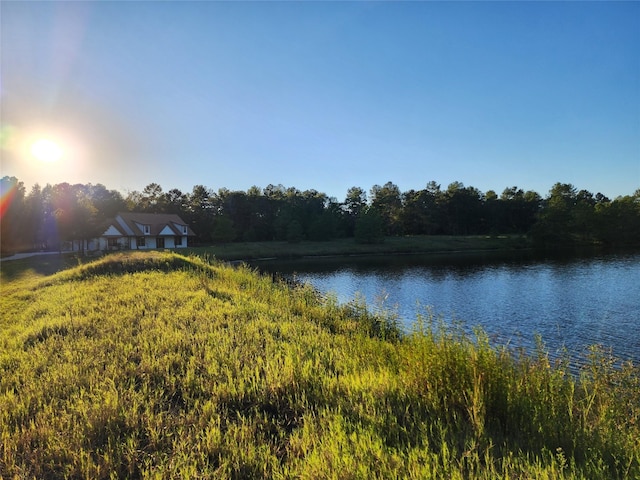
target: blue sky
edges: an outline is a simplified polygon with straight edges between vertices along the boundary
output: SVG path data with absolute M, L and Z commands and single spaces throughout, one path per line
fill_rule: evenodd
M 15 175 L 27 185 L 63 182 L 100 183 L 119 191 L 140 190 L 152 182 L 189 192 L 194 185 L 242 190 L 274 184 L 319 190 L 342 201 L 349 187 L 395 182 L 401 190 L 420 189 L 433 179 L 444 187 L 456 180 L 485 192 L 515 186 L 545 195 L 556 181 L 614 197 L 633 193 L 640 185 L 640 2 L 11 2 L 1 2 L 1 85 L 3 145 L 0 175 Z M 55 163 L 38 162 L 29 153 L 28 144 L 42 135 L 59 143 L 65 154 Z

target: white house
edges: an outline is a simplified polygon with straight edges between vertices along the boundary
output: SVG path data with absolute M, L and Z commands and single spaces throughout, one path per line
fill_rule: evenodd
M 187 224 L 177 214 L 159 214 L 123 212 L 117 214 L 115 218 L 105 223 L 105 229 L 101 236 L 88 242 L 87 250 L 101 250 L 146 249 L 177 248 L 187 248 L 188 237 L 196 235 Z

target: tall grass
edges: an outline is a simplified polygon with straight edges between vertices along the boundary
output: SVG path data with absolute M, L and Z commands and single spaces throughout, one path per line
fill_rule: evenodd
M 613 478 L 640 478 L 640 374 L 633 364 L 615 368 L 612 359 L 596 348 L 578 375 L 571 374 L 568 362 L 551 364 L 542 349 L 530 357 L 493 346 L 481 331 L 470 337 L 461 329 L 449 329 L 430 316 L 419 318 L 412 333 L 401 336 L 390 318 L 369 312 L 361 302 L 343 306 L 330 299 L 321 300 L 309 287 L 292 288 L 243 267 L 235 269 L 194 257 L 159 253 L 111 256 L 4 290 L 0 303 L 0 470 L 1 478 Z

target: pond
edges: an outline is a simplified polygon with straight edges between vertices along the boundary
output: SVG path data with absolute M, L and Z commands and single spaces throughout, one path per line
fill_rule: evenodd
M 529 251 L 515 255 L 491 254 L 436 255 L 422 256 L 412 255 L 361 257 L 336 257 L 254 263 L 262 271 L 276 272 L 310 284 L 321 293 L 335 295 L 340 302 L 348 302 L 359 296 L 373 309 L 390 309 L 396 313 L 402 326 L 408 330 L 419 315 L 432 313 L 446 323 L 461 322 L 468 330 L 479 325 L 488 334 L 493 344 L 526 349 L 529 353 L 536 347 L 536 334 L 541 336 L 545 349 L 553 359 L 561 355 L 583 359 L 590 345 L 601 345 L 619 359 L 640 364 L 640 253 L 624 253 L 576 257 L 539 257 Z

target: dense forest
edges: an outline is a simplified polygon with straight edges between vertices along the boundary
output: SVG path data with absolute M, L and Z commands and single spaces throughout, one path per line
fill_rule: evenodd
M 491 190 L 485 193 L 459 182 L 452 183 L 445 189 L 432 180 L 422 189 L 403 192 L 392 182 L 373 186 L 368 193 L 360 187 L 349 188 L 343 202 L 315 190 L 300 191 L 296 188 L 270 185 L 263 189 L 254 186 L 246 191 L 231 191 L 223 187 L 216 192 L 202 185 L 197 185 L 187 194 L 176 188 L 166 191 L 156 183 L 149 184 L 141 191 L 132 191 L 125 196 L 100 184 L 76 184 L 34 185 L 28 193 L 23 183 L 13 176 L 0 179 L 1 207 L 1 247 L 3 252 L 36 249 L 58 249 L 67 241 L 94 238 L 103 231 L 105 221 L 120 211 L 176 213 L 191 225 L 197 236 L 192 243 L 197 244 L 279 240 L 293 242 L 351 237 L 360 242 L 379 242 L 386 236 L 423 235 L 527 234 L 540 246 L 587 244 L 616 245 L 638 245 L 640 241 L 640 190 L 612 200 L 601 194 L 578 189 L 570 184 L 556 183 L 544 198 L 536 192 L 512 187 L 504 189 L 500 195 Z

